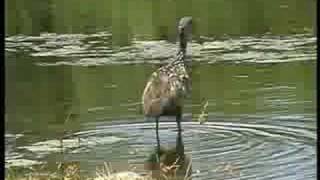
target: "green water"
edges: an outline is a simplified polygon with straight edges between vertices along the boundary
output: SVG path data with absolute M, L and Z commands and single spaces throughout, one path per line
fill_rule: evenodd
M 210 1 L 206 0 L 194 1 L 189 0 L 185 1 L 180 0 L 150 1 L 141 0 L 131 1 L 124 0 L 120 1 L 116 0 L 100 1 L 57 1 L 47 0 L 43 1 L 6 1 L 6 34 L 11 35 L 18 34 L 37 35 L 43 32 L 68 33 L 88 33 L 110 28 L 114 38 L 114 43 L 120 43 L 131 42 L 129 38 L 135 35 L 144 36 L 150 36 L 154 38 L 166 37 L 169 39 L 175 39 L 176 27 L 177 21 L 180 17 L 191 14 L 197 24 L 197 28 L 196 34 L 208 36 L 235 35 L 245 35 L 260 34 L 268 32 L 276 34 L 300 33 L 307 31 L 312 31 L 316 26 L 316 1 L 310 0 L 305 1 L 297 0 L 268 1 L 256 0 L 247 0 L 239 2 L 234 0 L 222 1 L 223 0 Z
M 6 167 L 29 167 L 37 163 L 47 164 L 54 169 L 56 161 L 80 161 L 84 174 L 94 174 L 96 166 L 109 161 L 120 169 L 126 169 L 128 165 L 137 166 L 139 171 L 143 171 L 142 165 L 152 151 L 155 141 L 154 122 L 145 120 L 141 111 L 140 103 L 142 91 L 151 73 L 163 64 L 169 62 L 176 52 L 176 27 L 178 19 L 185 15 L 193 16 L 195 23 L 193 40 L 188 47 L 188 58 L 191 62 L 192 72 L 192 94 L 184 109 L 183 138 L 186 153 L 192 156 L 194 179 L 230 179 L 235 178 L 228 173 L 211 169 L 222 163 L 229 163 L 239 168 L 243 179 L 316 179 L 316 39 L 315 34 L 316 2 L 299 0 L 273 1 L 248 0 L 242 1 L 231 0 L 227 1 L 176 1 L 170 0 L 160 1 L 67 1 L 29 1 L 6 1 L 5 82 Z M 164 146 L 174 144 L 176 136 L 174 120 L 164 118 L 160 126 L 160 139 Z M 203 104 L 208 101 L 208 122 L 200 126 L 194 119 L 200 114 Z M 59 153 L 59 145 L 54 141 L 62 138 L 66 141 L 64 154 Z M 69 143 L 77 138 L 81 139 L 83 144 L 78 147 Z

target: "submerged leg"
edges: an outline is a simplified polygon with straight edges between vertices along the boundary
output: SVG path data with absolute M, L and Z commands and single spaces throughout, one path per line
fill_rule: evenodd
M 156 133 L 157 147 L 157 162 L 160 162 L 160 145 L 159 134 L 158 130 L 159 126 L 159 117 L 156 117 Z
M 177 153 L 180 158 L 180 160 L 183 160 L 184 158 L 184 146 L 182 140 L 181 129 L 182 131 L 181 126 L 181 113 L 180 113 L 176 116 L 176 120 L 178 129 L 177 136 L 176 145 L 176 149 Z
M 178 130 L 179 134 L 180 133 L 182 129 L 181 128 L 181 117 L 182 115 L 180 110 L 179 109 L 180 112 L 176 115 L 176 119 Z
M 182 112 L 181 107 L 178 107 L 177 110 L 176 119 L 178 130 L 178 132 L 181 132 L 182 128 L 181 130 L 181 122 Z

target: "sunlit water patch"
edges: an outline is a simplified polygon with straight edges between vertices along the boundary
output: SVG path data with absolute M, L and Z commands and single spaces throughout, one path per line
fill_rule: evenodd
M 173 58 L 177 50 L 177 45 L 166 41 L 142 41 L 134 39 L 129 46 L 119 47 L 112 44 L 112 35 L 107 32 L 102 32 L 95 34 L 42 34 L 38 37 L 21 35 L 6 37 L 5 42 L 7 52 L 18 52 L 22 51 L 37 59 L 36 64 L 42 66 L 74 65 L 77 66 L 94 66 L 108 64 L 128 64 L 151 63 L 162 64 Z M 227 62 L 268 63 L 273 63 L 299 61 L 307 61 L 316 59 L 316 37 L 307 34 L 301 35 L 275 36 L 269 35 L 245 37 L 226 37 L 222 39 L 204 38 L 204 42 L 200 44 L 193 41 L 188 47 L 188 55 L 191 56 L 193 61 L 199 61 L 204 63 Z M 49 62 L 44 61 L 41 57 L 59 57 L 68 58 L 68 60 Z

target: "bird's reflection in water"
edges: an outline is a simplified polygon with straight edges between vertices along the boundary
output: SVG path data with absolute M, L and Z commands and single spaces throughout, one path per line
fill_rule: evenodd
M 185 155 L 184 150 L 184 146 L 181 134 L 181 129 L 177 134 L 176 147 L 167 149 L 162 147 L 160 147 L 159 158 L 157 156 L 157 149 L 150 155 L 146 163 L 145 164 L 145 169 L 149 171 L 151 171 L 152 175 L 153 178 L 158 179 L 162 179 L 166 180 L 170 179 L 179 180 L 187 180 L 191 179 L 192 168 L 191 159 L 189 156 Z

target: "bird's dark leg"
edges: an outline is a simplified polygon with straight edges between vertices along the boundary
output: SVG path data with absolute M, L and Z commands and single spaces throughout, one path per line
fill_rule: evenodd
M 182 115 L 181 108 L 178 108 L 178 112 L 176 116 L 176 120 L 178 129 L 178 132 L 181 132 L 182 128 L 181 130 L 181 117 Z
M 181 126 L 181 118 L 182 114 L 181 116 L 182 113 L 181 112 L 177 114 L 176 118 L 178 130 L 177 134 L 176 147 L 177 153 L 180 158 L 180 160 L 182 160 L 183 162 L 184 158 L 184 144 L 183 146 L 181 131 L 182 131 Z
M 159 117 L 156 117 L 156 133 L 157 147 L 157 162 L 161 163 L 160 162 L 160 142 L 158 129 L 159 127 Z

